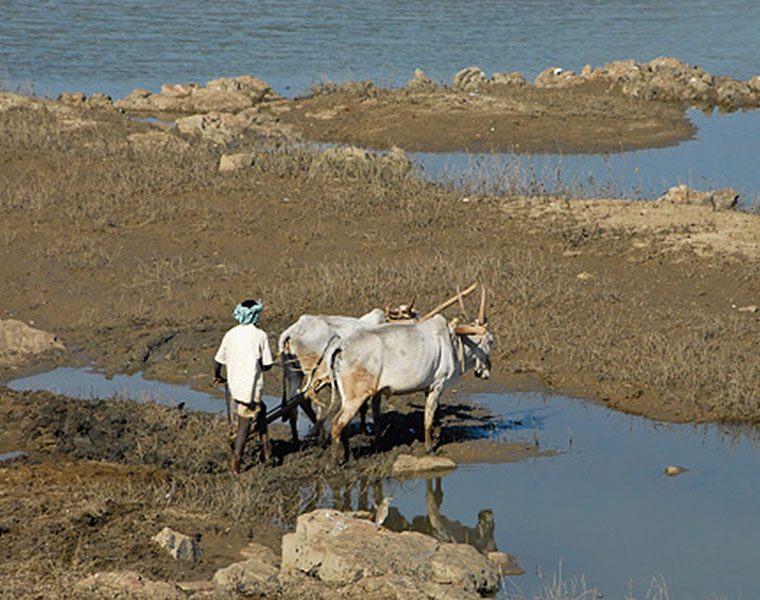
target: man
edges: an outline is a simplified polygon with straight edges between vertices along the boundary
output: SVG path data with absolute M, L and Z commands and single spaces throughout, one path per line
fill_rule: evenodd
M 236 306 L 233 314 L 239 323 L 225 334 L 215 357 L 215 369 L 214 382 L 219 383 L 227 383 L 231 397 L 235 400 L 239 419 L 234 451 L 232 474 L 238 474 L 241 460 L 252 422 L 254 423 L 254 430 L 259 432 L 263 447 L 265 461 L 269 464 L 271 459 L 266 419 L 266 407 L 261 399 L 263 384 L 263 373 L 272 367 L 273 361 L 266 333 L 257 327 L 263 306 L 262 301 L 246 300 Z M 225 364 L 227 378 L 222 377 L 221 370 Z

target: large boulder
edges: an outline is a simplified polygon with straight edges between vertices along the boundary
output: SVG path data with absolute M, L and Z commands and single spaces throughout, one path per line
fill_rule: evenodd
M 463 594 L 491 594 L 497 590 L 500 578 L 496 567 L 472 547 L 466 544 L 441 543 L 429 536 L 416 532 L 406 531 L 398 533 L 380 529 L 373 523 L 335 510 L 321 509 L 299 516 L 295 532 L 284 535 L 282 543 L 282 575 L 290 572 L 307 573 L 323 582 L 338 586 L 356 585 L 362 579 L 393 586 L 397 584 L 384 578 L 391 575 L 408 581 L 419 590 L 430 584 L 442 584 Z M 425 592 L 417 597 L 436 597 Z

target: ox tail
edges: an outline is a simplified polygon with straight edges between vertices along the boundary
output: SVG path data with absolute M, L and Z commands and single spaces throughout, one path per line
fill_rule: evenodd
M 326 413 L 330 415 L 334 413 L 336 405 L 335 397 L 336 386 L 342 397 L 342 390 L 340 389 L 339 370 L 339 358 L 342 351 L 342 340 L 337 336 L 330 341 L 325 351 L 324 355 L 327 361 L 331 391 L 330 404 Z

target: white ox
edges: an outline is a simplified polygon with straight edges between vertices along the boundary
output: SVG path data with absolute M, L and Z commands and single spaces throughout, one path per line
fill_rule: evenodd
M 333 453 L 336 460 L 340 460 L 340 441 L 344 442 L 344 458 L 348 457 L 348 439 L 341 433 L 357 412 L 371 397 L 376 436 L 379 435 L 380 400 L 382 395 L 388 396 L 424 391 L 426 395 L 424 423 L 426 451 L 432 451 L 431 429 L 441 394 L 456 381 L 461 374 L 472 368 L 477 377 L 486 378 L 490 377 L 490 357 L 492 337 L 485 327 L 485 296 L 482 296 L 479 318 L 475 325 L 451 326 L 442 315 L 437 315 L 426 321 L 412 324 L 388 324 L 371 329 L 358 330 L 343 339 L 342 343 L 332 351 L 330 358 L 331 373 L 337 384 L 341 399 L 341 408 L 332 421 L 332 434 Z
M 386 311 L 377 308 L 358 318 L 343 316 L 303 315 L 280 335 L 278 346 L 283 372 L 283 393 L 282 400 L 284 404 L 298 394 L 303 394 L 305 401 L 300 404 L 313 423 L 321 422 L 329 411 L 329 407 L 322 406 L 316 394 L 330 382 L 328 367 L 325 358 L 325 352 L 329 346 L 337 345 L 341 339 L 359 329 L 376 326 L 386 321 Z M 296 425 L 297 409 L 295 407 L 289 414 L 293 440 L 297 442 L 297 432 Z M 312 400 L 317 407 L 317 414 L 309 407 Z

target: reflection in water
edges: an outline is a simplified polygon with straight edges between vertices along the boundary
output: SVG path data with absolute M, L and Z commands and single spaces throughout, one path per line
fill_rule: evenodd
M 469 527 L 456 520 L 452 520 L 441 514 L 440 508 L 443 501 L 442 478 L 426 478 L 425 483 L 425 497 L 427 509 L 427 515 L 418 515 L 413 517 L 410 524 L 393 506 L 385 524 L 387 528 L 395 531 L 408 530 L 418 531 L 431 536 L 443 542 L 464 543 L 474 546 L 481 554 L 497 550 L 494 534 L 495 524 L 493 511 L 489 509 L 478 510 L 477 521 L 474 527 Z M 394 519 L 398 514 L 398 520 Z
M 477 514 L 477 520 L 474 526 L 463 525 L 460 521 L 448 519 L 440 510 L 443 500 L 442 477 L 425 479 L 425 504 L 428 514 L 405 517 L 395 505 L 391 504 L 387 518 L 384 522 L 384 527 L 393 531 L 416 531 L 433 537 L 443 542 L 470 544 L 482 553 L 496 551 L 497 547 L 494 535 L 495 527 L 494 512 L 489 509 L 481 509 Z M 328 505 L 332 508 L 346 512 L 355 511 L 368 518 L 372 517 L 375 509 L 386 496 L 383 487 L 383 481 L 379 480 L 370 484 L 365 478 L 358 481 L 335 485 L 319 482 L 302 494 L 308 499 L 302 504 L 302 512 L 307 512 Z M 372 493 L 370 502 L 370 487 Z

